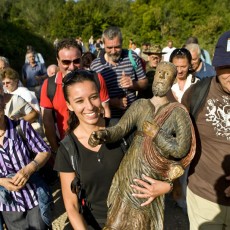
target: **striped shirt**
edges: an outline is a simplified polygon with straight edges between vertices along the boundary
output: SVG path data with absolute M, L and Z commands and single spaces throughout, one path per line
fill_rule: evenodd
M 16 173 L 22 168 L 26 166 L 31 160 L 30 153 L 22 140 L 21 136 L 16 132 L 17 121 L 10 120 L 9 118 L 5 117 L 7 125 L 7 129 L 5 135 L 4 134 L 3 146 L 0 146 L 0 177 L 3 178 L 7 177 L 7 175 Z M 11 211 L 24 212 L 29 209 L 31 209 L 38 205 L 38 199 L 36 193 L 36 188 L 35 184 L 31 183 L 27 183 L 22 189 L 16 192 L 12 191 L 11 193 L 15 204 L 7 205 L 0 203 L 0 211 Z M 28 145 L 35 155 L 41 152 L 48 152 L 49 148 L 40 136 L 35 132 L 30 124 L 24 120 L 20 120 L 20 124 L 23 132 L 28 142 Z
M 133 81 L 137 81 L 146 78 L 141 62 L 140 57 L 134 52 L 132 52 L 132 54 L 133 58 L 137 65 L 137 69 L 135 71 L 128 55 L 128 50 L 122 50 L 121 56 L 118 62 L 117 61 L 117 65 L 113 65 L 107 62 L 104 57 L 104 54 L 101 55 L 93 61 L 90 68 L 95 71 L 99 73 L 104 77 L 107 87 L 110 99 L 111 98 L 117 98 L 127 96 L 128 102 L 128 106 L 134 101 L 136 100 L 136 91 L 132 90 L 123 89 L 119 83 L 122 75 L 122 71 L 124 71 L 126 76 L 130 76 Z M 125 110 L 120 110 L 116 108 L 111 107 L 111 111 L 112 117 L 119 118 L 123 115 L 124 111 Z

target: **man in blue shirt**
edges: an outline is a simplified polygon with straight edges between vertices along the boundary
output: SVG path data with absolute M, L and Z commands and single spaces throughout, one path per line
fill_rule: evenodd
M 198 44 L 192 43 L 185 46 L 185 48 L 189 50 L 191 54 L 192 58 L 192 68 L 194 72 L 195 77 L 196 77 L 200 79 L 207 77 L 211 77 L 216 76 L 216 72 L 214 68 L 212 66 L 201 59 L 201 50 Z
M 45 65 L 35 61 L 35 53 L 32 51 L 28 51 L 26 55 L 27 60 L 28 58 L 29 63 L 25 63 L 22 69 L 22 75 L 23 79 L 22 79 L 24 84 L 29 90 L 33 91 L 38 99 L 39 101 L 40 97 L 40 92 L 41 86 L 45 78 L 47 78 L 47 71 Z

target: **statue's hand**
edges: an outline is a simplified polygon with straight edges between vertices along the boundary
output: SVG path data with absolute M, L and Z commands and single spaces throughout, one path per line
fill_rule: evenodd
M 159 127 L 155 122 L 153 123 L 147 122 L 149 121 L 144 121 L 143 127 L 143 131 L 145 134 L 154 138 L 158 132 L 159 131 Z
M 89 138 L 88 143 L 90 146 L 95 147 L 98 145 L 99 145 L 103 143 L 107 140 L 108 136 L 108 131 L 106 130 L 101 130 L 93 132 L 92 133 Z

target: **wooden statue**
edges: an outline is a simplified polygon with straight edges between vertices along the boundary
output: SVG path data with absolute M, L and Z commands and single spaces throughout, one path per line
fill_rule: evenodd
M 95 146 L 104 142 L 114 142 L 120 139 L 130 132 L 135 126 L 137 130 L 135 136 L 116 173 L 113 179 L 107 202 L 109 208 L 106 225 L 104 229 L 123 230 L 159 230 L 163 229 L 164 213 L 164 196 L 158 196 L 149 206 L 141 206 L 143 199 L 132 196 L 133 190 L 131 186 L 134 178 L 142 178 L 142 173 L 155 179 L 171 182 L 183 174 L 185 168 L 190 162 L 194 155 L 196 146 L 194 132 L 190 117 L 184 106 L 177 102 L 171 104 L 166 97 L 166 93 L 170 90 L 176 76 L 176 68 L 172 63 L 166 62 L 161 62 L 157 67 L 152 88 L 154 96 L 150 99 L 140 99 L 134 102 L 115 126 L 94 132 L 89 139 L 89 144 Z

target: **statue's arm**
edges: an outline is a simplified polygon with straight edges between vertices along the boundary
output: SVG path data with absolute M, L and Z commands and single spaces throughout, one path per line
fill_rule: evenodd
M 168 158 L 170 156 L 174 157 L 179 159 L 187 155 L 190 149 L 192 137 L 192 133 L 191 129 L 192 123 L 190 119 L 189 114 L 182 108 L 175 108 L 165 124 L 161 127 L 155 140 L 156 145 L 161 153 L 163 155 Z
M 128 134 L 137 126 L 138 122 L 139 119 L 141 115 L 141 111 L 144 111 L 143 104 L 141 101 L 142 100 L 138 100 L 134 102 L 130 106 L 125 113 L 121 118 L 118 123 L 114 126 L 106 128 L 107 132 L 108 130 L 109 136 L 108 141 L 111 142 L 115 142 L 126 136 Z
M 115 126 L 109 127 L 104 130 L 101 130 L 93 132 L 90 136 L 88 143 L 93 147 L 106 142 L 115 142 L 121 139 L 131 132 L 133 128 L 137 125 L 138 119 L 140 115 L 138 109 L 140 109 L 141 103 L 138 102 L 140 101 L 136 101 L 132 103 L 132 104 L 125 113 L 119 121 Z

